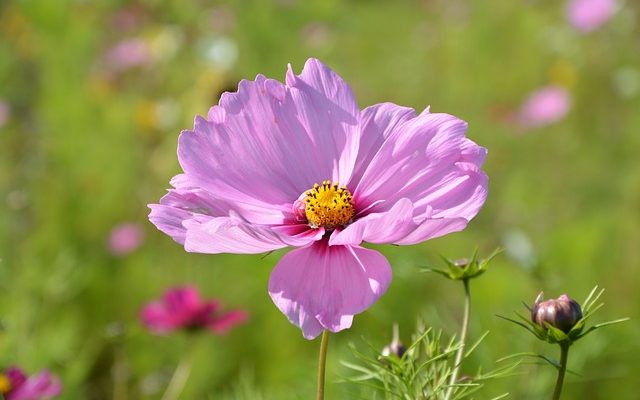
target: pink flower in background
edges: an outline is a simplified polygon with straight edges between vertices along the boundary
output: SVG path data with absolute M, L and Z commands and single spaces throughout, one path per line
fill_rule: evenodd
M 144 239 L 144 233 L 142 229 L 138 224 L 132 223 L 125 223 L 115 226 L 110 233 L 108 246 L 110 253 L 116 256 L 124 256 L 136 250 L 142 243 Z
M 149 63 L 151 59 L 151 51 L 148 44 L 144 40 L 137 38 L 129 38 L 121 41 L 108 50 L 105 55 L 106 62 L 113 70 L 120 71 L 135 67 L 144 65 Z
M 386 290 L 391 280 L 391 266 L 381 253 L 362 247 L 362 242 L 410 245 L 463 229 L 483 205 L 487 194 L 487 177 L 480 168 L 486 156 L 486 150 L 465 137 L 467 123 L 453 116 L 425 111 L 417 115 L 413 109 L 389 103 L 379 104 L 360 110 L 349 87 L 337 74 L 317 60 L 309 59 L 300 75 L 295 75 L 290 66 L 284 83 L 258 75 L 254 81 L 240 81 L 238 93 L 223 93 L 218 106 L 211 107 L 206 118 L 195 117 L 195 129 L 181 132 L 178 147 L 178 157 L 184 173 L 172 178 L 173 189 L 156 204 L 151 204 L 150 221 L 190 252 L 258 254 L 292 246 L 297 248 L 284 256 L 271 273 L 268 292 L 276 305 L 310 340 L 326 329 L 335 332 L 351 327 L 353 316 L 369 308 Z
M 221 304 L 216 300 L 203 301 L 200 297 L 198 290 L 193 287 L 179 287 L 170 289 L 166 292 L 161 300 L 149 303 L 142 309 L 140 317 L 144 325 L 151 331 L 158 334 L 169 333 L 176 330 L 183 329 L 191 330 L 206 329 L 218 334 L 225 333 L 235 326 L 244 323 L 248 318 L 248 314 L 242 310 L 238 310 L 223 312 Z
M 4 370 L 0 370 L 0 394 L 7 400 L 41 400 L 50 399 L 60 394 L 62 386 L 58 378 L 45 370 L 31 377 L 27 377 L 21 369 L 15 367 L 11 367 Z
M 521 125 L 526 128 L 530 128 L 539 127 L 555 123 L 563 119 L 569 111 L 571 106 L 571 100 L 570 95 L 566 89 L 556 86 L 546 86 L 530 94 L 520 108 L 518 115 L 518 120 Z
M 5 102 L 1 100 L 0 101 L 0 128 L 2 128 L 9 120 L 11 114 L 11 110 L 9 105 Z
M 590 32 L 598 28 L 612 17 L 616 10 L 616 0 L 569 0 L 567 8 L 567 17 L 570 23 L 577 29 L 583 32 Z

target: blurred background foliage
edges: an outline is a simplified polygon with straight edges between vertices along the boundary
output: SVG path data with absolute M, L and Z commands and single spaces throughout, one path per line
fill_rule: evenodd
M 534 350 L 557 358 L 557 349 L 536 343 L 533 337 L 495 317 L 531 303 L 541 289 L 551 298 L 566 292 L 580 301 L 596 283 L 606 288 L 606 305 L 593 322 L 630 315 L 632 321 L 594 334 L 574 348 L 568 368 L 581 374 L 569 376 L 565 392 L 567 399 L 636 399 L 639 349 L 640 259 L 640 35 L 638 3 L 620 0 L 615 15 L 598 29 L 583 33 L 567 23 L 564 0 L 473 1 L 453 0 L 392 1 L 286 0 L 191 1 L 1 0 L 0 13 L 0 365 L 19 364 L 31 373 L 47 367 L 64 380 L 62 399 L 159 399 L 180 359 L 193 356 L 194 366 L 181 398 L 190 399 L 307 399 L 312 398 L 318 343 L 306 341 L 272 304 L 266 292 L 269 273 L 282 254 L 247 256 L 189 254 L 148 222 L 146 204 L 158 201 L 178 167 L 176 153 L 178 131 L 190 128 L 195 114 L 204 114 L 224 90 L 235 90 L 240 79 L 253 79 L 258 72 L 282 80 L 288 62 L 299 72 L 308 56 L 319 57 L 351 84 L 361 107 L 384 101 L 456 114 L 470 123 L 468 136 L 489 149 L 490 195 L 483 210 L 464 232 L 411 247 L 380 247 L 394 267 L 394 280 L 387 294 L 368 311 L 356 317 L 353 329 L 333 336 L 329 354 L 328 399 L 367 398 L 361 388 L 335 382 L 347 371 L 338 362 L 352 359 L 347 343 L 363 344 L 362 337 L 382 348 L 390 339 L 394 321 L 407 342 L 419 315 L 430 325 L 455 333 L 462 313 L 462 288 L 437 276 L 418 273 L 419 267 L 438 264 L 439 254 L 452 258 L 468 256 L 476 245 L 484 256 L 500 245 L 507 249 L 472 287 L 471 341 L 486 330 L 492 331 L 465 369 L 495 368 L 497 359 L 511 353 Z M 251 314 L 250 322 L 225 336 L 151 335 L 138 322 L 140 306 L 173 285 L 195 283 L 204 295 L 221 299 L 229 308 L 246 308 Z M 569 112 L 553 124 L 530 128 L 518 123 L 518 108 L 532 91 L 552 84 L 569 92 Z M 478 397 L 487 398 L 508 391 L 513 399 L 540 399 L 549 395 L 555 371 L 548 366 L 524 365 L 517 376 L 490 383 Z M 111 229 L 124 222 L 138 224 L 144 235 L 138 248 L 119 252 L 108 245 Z

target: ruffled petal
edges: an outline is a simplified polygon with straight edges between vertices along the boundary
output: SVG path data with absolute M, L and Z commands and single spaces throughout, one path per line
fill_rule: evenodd
M 480 168 L 486 156 L 486 150 L 465 137 L 467 123 L 449 114 L 432 114 L 424 111 L 421 115 L 397 125 L 371 161 L 354 191 L 354 200 L 361 210 L 373 204 L 369 212 L 373 213 L 387 210 L 402 198 L 408 198 L 414 204 L 414 218 L 421 221 L 425 218 L 462 218 L 469 220 L 475 216 L 486 199 L 488 182 L 486 175 Z
M 297 108 L 298 119 L 313 142 L 313 146 L 308 153 L 309 158 L 316 159 L 315 163 L 321 166 L 320 170 L 326 173 L 329 168 L 330 175 L 316 176 L 317 182 L 328 178 L 346 185 L 352 174 L 359 148 L 358 120 L 360 112 L 350 87 L 341 77 L 317 59 L 310 58 L 306 63 L 300 75 L 295 75 L 290 65 L 286 77 L 286 82 Z M 334 159 L 328 159 L 324 154 L 335 155 Z M 328 160 L 333 165 L 326 165 Z
M 301 328 L 305 338 L 313 339 L 325 329 L 335 332 L 351 327 L 353 316 L 367 309 L 385 292 L 391 280 L 391 268 L 384 256 L 376 251 L 356 246 L 329 246 L 326 241 L 319 241 L 309 246 L 291 251 L 283 257 L 272 272 L 269 283 L 269 293 L 276 306 L 287 316 L 291 323 Z
M 267 90 L 266 78 L 258 76 L 255 81 L 240 81 L 238 93 L 224 93 L 219 106 L 214 106 L 219 115 L 212 120 L 196 117 L 193 130 L 181 132 L 178 147 L 178 158 L 185 173 L 196 187 L 204 188 L 212 196 L 232 204 L 250 205 L 258 209 L 269 210 L 294 201 L 298 195 L 317 179 L 305 154 L 311 147 L 311 143 L 304 130 L 298 125 L 280 123 L 278 115 L 295 115 L 296 109 L 289 94 L 279 100 Z M 275 81 L 269 81 L 285 90 L 285 86 Z M 244 208 L 240 206 L 236 208 L 240 214 Z M 293 169 L 290 165 L 297 165 L 301 167 Z
M 300 194 L 322 180 L 331 179 L 346 182 L 351 174 L 358 150 L 357 126 L 359 111 L 349 87 L 339 76 L 318 61 L 310 58 L 300 75 L 295 76 L 291 70 L 287 74 L 287 85 L 260 75 L 253 81 L 240 81 L 238 93 L 224 93 L 219 104 L 209 111 L 207 118 L 196 117 L 193 130 L 183 131 L 179 139 L 178 157 L 185 174 L 194 186 L 206 190 L 213 199 L 224 201 L 246 220 L 259 223 L 246 209 L 248 205 L 256 211 L 281 213 L 289 208 Z
M 359 118 L 359 130 L 360 134 L 359 149 L 351 180 L 348 184 L 349 187 L 356 187 L 368 166 L 382 145 L 391 133 L 395 130 L 397 126 L 415 117 L 417 113 L 411 108 L 403 107 L 392 103 L 381 103 L 368 107 L 361 111 Z
M 409 199 L 400 199 L 390 210 L 383 212 L 369 214 L 349 225 L 341 231 L 337 230 L 332 233 L 329 242 L 330 246 L 337 245 L 358 245 L 364 241 L 372 243 L 393 243 L 406 236 L 417 227 L 413 220 L 414 207 Z
M 408 199 L 402 198 L 387 211 L 369 214 L 359 219 L 342 230 L 337 230 L 332 233 L 329 241 L 329 245 L 357 245 L 363 242 L 367 242 L 381 244 L 385 243 L 389 244 L 408 245 L 418 243 L 464 229 L 468 222 L 465 218 L 433 218 L 429 211 L 426 216 L 414 217 L 415 207 Z
M 236 216 L 230 217 L 220 217 L 212 218 L 204 222 L 192 219 L 183 221 L 186 232 L 184 246 L 186 251 L 190 252 L 214 254 L 221 253 L 256 254 L 267 252 L 290 246 L 300 247 L 322 238 L 325 229 L 311 229 L 306 225 L 295 234 L 295 226 L 288 230 L 284 228 L 276 228 L 264 225 L 255 225 L 242 220 Z
M 176 176 L 171 183 L 176 187 L 160 200 L 160 204 L 149 204 L 150 210 L 149 219 L 159 230 L 170 236 L 177 242 L 184 245 L 186 238 L 186 228 L 183 222 L 189 220 L 194 220 L 200 223 L 204 223 L 215 217 L 225 217 L 231 214 L 241 214 L 243 218 L 256 224 L 284 224 L 291 213 L 290 207 L 282 207 L 279 211 L 278 207 L 262 208 L 254 203 L 233 203 L 226 199 L 217 199 L 208 191 L 195 187 L 194 183 L 184 174 Z

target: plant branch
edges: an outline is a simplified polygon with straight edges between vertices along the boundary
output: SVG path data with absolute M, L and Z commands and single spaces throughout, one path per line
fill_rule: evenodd
M 564 378 L 566 370 L 567 364 L 569 345 L 568 343 L 560 343 L 561 351 L 560 365 L 558 369 L 558 374 L 556 383 L 553 395 L 553 400 L 559 400 L 561 393 L 563 385 Z
M 465 294 L 465 299 L 463 319 L 461 328 L 460 339 L 460 346 L 455 357 L 454 368 L 450 378 L 447 391 L 445 396 L 445 400 L 450 400 L 453 394 L 456 381 L 457 381 L 461 365 L 465 350 L 466 339 L 470 312 L 470 288 L 468 279 L 463 279 Z
M 329 330 L 324 330 L 322 335 L 320 349 L 318 365 L 317 388 L 316 396 L 316 400 L 323 400 L 324 398 L 325 372 L 326 366 L 327 348 L 328 350 Z

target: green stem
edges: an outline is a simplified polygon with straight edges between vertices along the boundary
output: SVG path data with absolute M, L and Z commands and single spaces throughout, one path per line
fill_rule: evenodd
M 456 354 L 453 371 L 450 378 L 447 391 L 445 396 L 445 400 L 450 400 L 454 390 L 454 386 L 457 380 L 466 345 L 466 340 L 470 311 L 470 288 L 468 279 L 463 279 L 465 295 L 464 312 L 460 335 L 460 346 Z
M 322 335 L 320 349 L 318 365 L 317 387 L 316 400 L 323 400 L 324 398 L 325 372 L 326 366 L 327 348 L 328 350 L 329 330 L 324 330 Z
M 558 374 L 554 391 L 552 400 L 559 400 L 561 395 L 562 388 L 567 365 L 569 346 L 569 344 L 565 343 L 560 343 L 561 350 L 560 367 L 558 371 Z
M 175 400 L 179 399 L 182 392 L 186 383 L 191 372 L 192 366 L 192 361 L 190 355 L 182 358 L 175 370 L 173 375 L 165 392 L 163 396 L 162 395 L 162 400 Z

